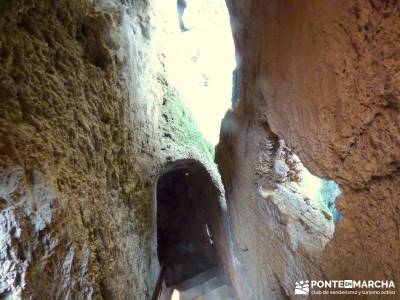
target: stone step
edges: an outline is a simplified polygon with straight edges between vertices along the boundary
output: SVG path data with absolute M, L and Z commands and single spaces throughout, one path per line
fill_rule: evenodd
M 204 295 L 210 291 L 224 284 L 224 282 L 222 278 L 218 277 L 213 277 L 202 283 L 185 290 L 181 290 L 181 296 L 183 300 L 190 300 L 194 299 L 199 296 Z
M 216 299 L 223 299 L 225 300 L 233 297 L 233 293 L 231 287 L 227 283 L 227 279 L 223 276 L 217 276 L 210 279 L 203 283 L 186 290 L 181 291 L 181 296 L 182 300 L 207 299 L 207 300 Z
M 228 284 L 228 280 L 225 276 L 221 274 L 218 268 L 212 268 L 187 280 L 178 286 L 173 287 L 180 291 L 181 300 L 227 300 L 234 299 L 234 295 L 232 287 Z
M 205 282 L 211 278 L 218 277 L 220 274 L 219 268 L 215 268 L 209 269 L 206 271 L 199 274 L 194 277 L 191 278 L 176 286 L 175 287 L 176 289 L 181 290 L 187 290 L 193 287 L 200 285 Z
M 204 296 L 204 300 L 224 300 L 233 299 L 234 295 L 233 291 L 231 287 L 225 284 L 225 285 L 219 287 L 212 290 L 206 294 Z

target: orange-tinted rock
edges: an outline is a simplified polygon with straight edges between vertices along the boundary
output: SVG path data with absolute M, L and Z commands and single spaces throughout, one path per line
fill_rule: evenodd
M 235 111 L 235 118 L 240 130 L 246 126 L 241 120 L 250 119 L 257 123 L 267 122 L 275 134 L 284 139 L 288 146 L 298 154 L 305 165 L 317 175 L 334 179 L 342 185 L 343 195 L 337 203 L 344 217 L 337 225 L 334 237 L 325 250 L 322 271 L 327 278 L 346 279 L 358 278 L 400 280 L 400 241 L 399 237 L 400 201 L 399 171 L 400 161 L 400 8 L 396 1 L 300 1 L 276 0 L 228 1 L 228 6 L 231 13 L 236 45 L 240 60 L 240 101 Z M 242 156 L 222 158 L 222 152 L 219 159 L 223 164 L 221 169 L 228 168 L 225 160 L 241 161 L 247 159 Z M 246 141 L 240 139 L 232 146 L 223 136 L 220 148 L 235 147 Z M 266 241 L 252 245 L 260 251 L 269 248 Z M 287 276 L 297 276 L 287 270 L 281 270 Z M 233 219 L 233 227 L 240 226 L 237 219 Z M 236 174 L 242 172 L 230 166 Z M 275 256 L 275 251 L 265 255 Z M 238 182 L 232 177 L 233 186 Z M 251 189 L 250 184 L 242 189 Z M 254 229 L 262 224 L 253 224 Z

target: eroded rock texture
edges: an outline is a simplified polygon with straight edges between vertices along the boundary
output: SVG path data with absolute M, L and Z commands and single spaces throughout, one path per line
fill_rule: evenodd
M 228 4 L 232 17 L 235 40 L 240 59 L 240 80 L 241 96 L 231 121 L 236 127 L 233 132 L 243 131 L 248 126 L 245 121 L 249 119 L 256 123 L 267 122 L 274 133 L 285 140 L 289 147 L 295 151 L 310 170 L 320 176 L 335 179 L 342 187 L 343 195 L 338 202 L 338 207 L 344 217 L 337 225 L 333 240 L 329 242 L 323 255 L 323 265 L 321 269 L 325 277 L 335 279 L 381 279 L 400 280 L 400 227 L 400 193 L 399 182 L 400 148 L 399 91 L 400 81 L 400 8 L 397 1 L 261 1 L 229 1 Z M 227 159 L 222 152 L 230 146 L 227 134 L 222 131 L 221 151 L 219 157 L 222 172 L 237 171 L 239 175 L 230 179 L 225 176 L 224 181 L 231 181 L 230 186 L 237 187 L 245 178 L 241 171 L 251 163 L 233 167 L 228 162 L 248 161 L 244 153 L 233 152 Z M 239 205 L 255 210 L 261 202 L 243 204 L 248 199 L 233 200 L 241 194 L 232 190 L 227 202 L 232 201 L 233 213 L 240 215 L 240 210 L 233 206 Z M 245 247 L 259 251 L 270 249 L 269 240 L 258 240 Z M 275 275 L 301 280 L 292 269 L 275 269 Z M 268 282 L 271 276 L 260 266 L 259 282 Z M 268 256 L 279 256 L 278 251 L 275 249 L 258 254 Z M 245 225 L 243 220 L 233 219 L 233 228 Z M 249 144 L 245 136 L 236 140 L 243 147 Z M 268 229 L 268 225 L 256 223 L 254 227 Z M 250 180 L 245 184 L 249 190 L 254 189 Z M 279 264 L 284 265 L 289 257 L 285 256 Z M 253 153 L 255 149 L 249 148 L 247 153 Z M 285 293 L 292 293 L 284 287 Z M 297 258 L 303 254 L 296 253 Z
M 232 249 L 232 260 L 225 260 L 238 293 L 240 299 L 284 299 L 293 293 L 293 287 L 297 278 L 322 277 L 319 265 L 325 244 L 332 238 L 334 225 L 330 215 L 324 215 L 320 208 L 313 203 L 298 190 L 298 169 L 291 153 L 281 140 L 276 136 L 262 120 L 245 116 L 240 117 L 233 112 L 228 112 L 222 125 L 221 140 L 217 148 L 217 159 L 225 187 L 228 207 L 228 223 L 231 229 Z
M 0 297 L 8 296 L 39 299 L 85 299 L 96 298 L 119 299 L 144 299 L 152 289 L 157 264 L 154 241 L 154 223 L 151 179 L 136 158 L 139 151 L 147 152 L 146 136 L 140 133 L 142 128 L 154 126 L 144 124 L 143 111 L 138 105 L 143 93 L 135 79 L 139 77 L 145 78 L 145 59 L 135 59 L 136 51 L 146 49 L 146 37 L 138 21 L 128 32 L 125 22 L 127 15 L 126 8 L 118 4 L 106 5 L 84 1 L 2 1 L 0 24 L 0 225 L 1 234 L 0 247 Z M 146 22 L 147 11 L 146 3 L 133 3 L 132 16 Z M 126 47 L 128 33 L 136 39 L 136 48 L 129 52 Z M 140 111 L 133 117 L 133 109 Z

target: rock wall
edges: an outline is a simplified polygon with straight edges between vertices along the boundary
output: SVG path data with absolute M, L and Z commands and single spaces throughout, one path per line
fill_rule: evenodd
M 399 171 L 400 153 L 399 87 L 400 23 L 400 8 L 397 1 L 273 1 L 235 1 L 227 0 L 239 59 L 240 100 L 228 122 L 233 125 L 222 131 L 218 162 L 226 184 L 229 180 L 229 186 L 242 185 L 241 189 L 246 192 L 254 190 L 253 182 L 246 179 L 241 170 L 252 164 L 241 149 L 250 143 L 244 137 L 236 139 L 236 144 L 230 141 L 232 135 L 236 136 L 247 128 L 251 132 L 259 131 L 260 126 L 247 127 L 246 119 L 258 124 L 267 123 L 274 134 L 281 137 L 315 175 L 334 179 L 341 185 L 343 193 L 336 205 L 344 217 L 336 226 L 334 237 L 325 249 L 321 268 L 322 276 L 333 279 L 382 279 L 395 280 L 399 287 L 400 273 L 400 231 L 399 227 L 400 207 Z M 227 200 L 234 215 L 241 214 L 243 210 L 256 210 L 261 201 L 253 202 L 237 191 L 231 191 L 227 189 Z M 281 254 L 270 246 L 268 240 L 255 239 L 248 247 L 273 258 Z M 268 225 L 255 221 L 250 225 L 245 224 L 246 220 L 232 217 L 232 227 L 237 228 L 238 234 L 246 228 L 270 230 Z M 259 287 L 258 282 L 272 282 L 268 265 L 259 266 L 260 278 L 249 283 Z M 276 276 L 301 280 L 293 270 L 273 268 Z M 235 148 L 227 158 L 221 153 L 230 147 Z M 292 296 L 294 285 L 289 289 L 283 284 L 285 293 Z M 237 177 L 227 177 L 229 172 L 237 172 Z M 259 139 L 267 137 L 271 134 L 266 131 Z M 250 147 L 247 151 L 251 154 L 257 151 Z
M 0 157 L 1 229 L 2 233 L 0 263 L 0 296 L 11 295 L 38 299 L 143 298 L 151 287 L 152 243 L 152 192 L 150 183 L 135 157 L 139 149 L 136 143 L 142 139 L 137 137 L 138 125 L 132 121 L 132 105 L 128 90 L 131 78 L 122 67 L 129 58 L 120 39 L 126 34 L 121 26 L 125 13 L 120 5 L 103 6 L 85 1 L 10 1 L 5 4 L 0 21 L 1 72 L 0 105 L 1 138 Z M 136 14 L 146 16 L 146 6 L 136 6 Z M 135 72 L 144 62 L 135 62 Z
M 70 1 L 49 1 L 1 0 L 0 5 L 0 248 L 0 298 L 67 299 L 147 299 L 152 292 L 159 269 L 156 248 L 155 182 L 164 165 L 178 159 L 195 159 L 207 165 L 215 180 L 222 186 L 212 161 L 213 150 L 203 140 L 176 96 L 171 99 L 172 88 L 165 77 L 159 49 L 153 45 L 152 34 L 157 29 L 152 22 L 153 13 L 151 1 L 78 0 Z
M 226 192 L 228 224 L 231 230 L 231 258 L 224 260 L 240 299 L 284 299 L 293 294 L 295 281 L 311 276 L 315 278 L 321 277 L 320 263 L 325 245 L 332 238 L 334 226 L 331 215 L 323 211 L 319 205 L 301 193 L 298 187 L 298 169 L 290 151 L 262 120 L 248 116 L 238 116 L 235 111 L 227 113 L 222 125 L 220 143 L 217 148 L 216 156 Z

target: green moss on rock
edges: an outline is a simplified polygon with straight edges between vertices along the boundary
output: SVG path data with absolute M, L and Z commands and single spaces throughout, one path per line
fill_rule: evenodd
M 195 122 L 193 117 L 188 108 L 184 105 L 175 89 L 168 85 L 166 81 L 161 78 L 159 80 L 163 87 L 163 102 L 161 114 L 161 124 L 164 129 L 168 128 L 168 132 L 166 132 L 176 144 L 184 147 L 195 148 L 204 159 L 213 163 L 215 155 L 215 148 L 207 141 L 199 130 L 197 125 Z

